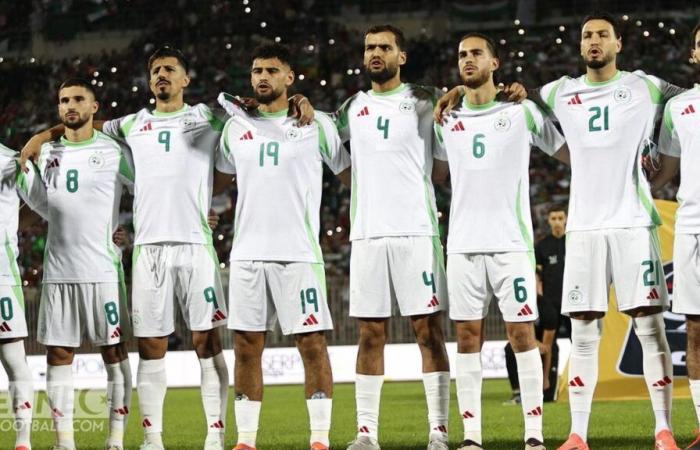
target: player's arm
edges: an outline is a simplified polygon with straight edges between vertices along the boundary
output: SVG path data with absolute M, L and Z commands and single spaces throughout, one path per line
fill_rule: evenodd
M 673 179 L 678 173 L 680 166 L 680 158 L 664 154 L 661 154 L 659 160 L 658 165 L 660 165 L 660 170 L 656 173 L 651 181 L 651 189 L 652 193 L 656 192 Z
M 351 188 L 352 186 L 351 158 L 344 146 L 332 117 L 327 113 L 319 112 L 315 121 L 318 127 L 319 137 L 319 151 L 324 162 L 330 169 L 340 180 L 344 185 Z
M 447 161 L 437 159 L 433 159 L 433 167 L 431 176 L 433 183 L 437 185 L 445 183 L 447 181 L 449 174 L 449 165 Z
M 449 113 L 460 103 L 461 99 L 466 94 L 466 86 L 460 85 L 453 88 L 439 98 L 434 108 L 434 118 L 435 122 L 440 124 Z M 501 82 L 498 86 L 499 94 L 504 95 L 508 101 L 519 103 L 528 97 L 528 92 L 522 84 L 516 82 L 506 85 Z
M 58 124 L 31 137 L 22 149 L 20 157 L 20 165 L 24 170 L 26 167 L 26 162 L 31 159 L 31 160 L 36 161 L 41 151 L 41 146 L 45 143 L 57 140 L 65 133 L 65 126 L 62 124 Z M 99 121 L 95 120 L 93 123 L 93 127 L 101 132 L 104 122 L 105 121 Z
M 18 167 L 16 174 L 16 185 L 17 191 L 21 199 L 35 212 L 41 216 L 44 220 L 48 220 L 48 198 L 46 188 L 42 179 L 39 168 L 32 162 L 28 164 L 28 170 L 24 171 Z
M 521 104 L 527 117 L 527 125 L 532 138 L 531 143 L 549 155 L 570 166 L 570 153 L 564 137 L 557 128 L 552 119 L 546 112 L 541 109 L 532 101 L 528 99 Z
M 215 170 L 214 175 L 213 195 L 215 196 L 222 193 L 234 183 L 235 179 L 232 174 Z
M 651 180 L 651 187 L 652 193 L 658 190 L 673 179 L 678 172 L 680 165 L 681 151 L 680 139 L 676 130 L 671 109 L 673 102 L 668 102 L 665 106 L 658 148 L 659 154 L 659 160 L 655 167 L 660 170 L 652 172 Z
M 556 330 L 552 329 L 543 329 L 542 345 L 546 351 L 543 354 L 543 389 L 546 390 L 550 388 L 549 374 L 551 370 L 552 366 L 552 348 L 554 340 L 556 334 Z
M 258 101 L 254 98 L 237 96 L 221 92 L 217 98 L 217 102 L 223 107 L 230 116 L 251 114 L 255 112 L 259 105 Z M 289 115 L 297 119 L 297 126 L 306 126 L 314 122 L 315 112 L 313 106 L 307 97 L 301 94 L 296 94 L 288 99 L 289 103 Z

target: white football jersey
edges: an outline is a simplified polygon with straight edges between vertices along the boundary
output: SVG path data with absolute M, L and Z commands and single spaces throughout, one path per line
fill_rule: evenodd
M 163 113 L 146 109 L 105 123 L 102 128 L 106 134 L 124 141 L 130 147 L 133 158 L 136 176 L 134 190 L 134 211 L 135 245 L 169 242 L 212 244 L 211 230 L 208 225 L 207 218 L 210 206 L 213 183 L 214 168 L 223 122 L 203 103 L 192 107 L 185 105 L 181 110 L 170 113 Z
M 533 237 L 530 208 L 529 189 L 529 162 L 531 144 L 552 155 L 563 146 L 564 140 L 551 120 L 547 119 L 532 101 L 526 100 L 520 104 L 496 101 L 483 105 L 470 105 L 465 98 L 461 106 L 440 126 L 436 126 L 438 140 L 444 144 L 447 153 L 451 177 L 452 194 L 447 248 L 449 253 L 476 253 L 533 251 Z
M 117 142 L 96 130 L 92 138 L 81 142 L 70 142 L 64 138 L 43 145 L 38 162 L 39 173 L 45 187 L 48 200 L 48 233 L 44 261 L 43 283 L 89 283 L 118 282 L 121 269 L 121 251 L 112 241 L 112 236 L 118 225 L 119 207 L 123 185 L 132 183 L 134 177 L 133 168 L 129 159 Z M 30 171 L 26 176 L 32 184 L 34 172 Z
M 385 93 L 359 92 L 345 102 L 336 115 L 336 125 L 342 140 L 350 140 L 352 165 L 351 211 L 351 240 L 390 236 L 438 236 L 437 212 L 431 176 L 434 157 L 446 161 L 433 131 L 433 105 L 441 92 L 437 89 L 402 83 L 398 88 Z
M 677 195 L 679 207 L 676 213 L 675 233 L 686 234 L 700 234 L 700 85 L 696 85 L 694 89 L 690 90 L 671 99 L 666 105 L 659 146 L 660 152 L 680 159 L 681 182 Z
M 47 202 L 45 190 L 41 182 L 32 183 L 37 170 L 34 165 L 28 164 L 30 172 L 26 175 L 19 169 L 18 154 L 0 143 L 0 236 L 2 240 L 0 247 L 0 285 L 7 286 L 19 286 L 21 282 L 19 270 L 16 260 L 18 253 L 18 235 L 19 199 L 18 194 L 35 209 L 43 218 L 47 219 Z
M 287 117 L 287 110 L 272 114 L 250 115 L 240 112 L 227 121 L 221 138 L 223 157 L 217 164 L 217 170 L 236 175 L 238 188 L 233 239 L 230 260 L 250 260 L 324 263 L 319 243 L 320 209 L 322 190 L 323 162 L 336 174 L 350 166 L 350 157 L 344 149 L 331 118 L 317 111 L 315 124 L 304 127 L 295 127 L 296 119 Z
M 650 148 L 655 125 L 665 101 L 670 96 L 673 86 L 655 77 L 647 75 L 640 71 L 630 72 L 621 71 L 609 81 L 597 83 L 589 81 L 585 75 L 575 79 L 565 77 L 544 86 L 540 93 L 560 123 L 569 147 L 571 158 L 571 182 L 567 231 L 591 230 L 609 228 L 647 227 L 662 223 L 651 197 L 649 185 L 642 171 L 641 158 L 644 151 Z

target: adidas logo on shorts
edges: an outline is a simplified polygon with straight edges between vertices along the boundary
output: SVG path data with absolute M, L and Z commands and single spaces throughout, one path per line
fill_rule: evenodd
M 220 310 L 217 309 L 213 316 L 212 321 L 213 322 L 214 322 L 226 319 L 226 315 Z
M 10 327 L 7 323 L 8 322 L 2 322 L 2 324 L 0 326 L 0 332 L 8 332 L 12 331 Z
M 303 323 L 303 326 L 309 326 L 316 325 L 319 323 L 318 321 L 313 314 L 310 314 Z

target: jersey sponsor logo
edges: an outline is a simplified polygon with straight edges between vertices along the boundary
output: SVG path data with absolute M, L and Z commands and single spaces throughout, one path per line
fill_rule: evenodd
M 101 153 L 94 153 L 89 157 L 88 162 L 89 166 L 94 169 L 102 168 L 105 164 L 105 159 Z
M 286 131 L 285 136 L 288 141 L 297 141 L 301 139 L 302 137 L 302 132 L 299 128 L 293 127 Z
M 682 112 L 681 115 L 686 115 L 693 114 L 696 112 L 694 107 L 693 104 L 689 104 Z
M 179 122 L 182 127 L 186 129 L 188 129 L 194 127 L 196 123 L 195 117 L 194 116 L 190 114 L 186 114 L 182 118 L 181 117 Z
M 578 105 L 582 104 L 582 101 L 578 93 L 577 92 L 567 103 L 567 105 Z
M 613 96 L 614 100 L 618 103 L 627 103 L 631 100 L 632 96 L 632 92 L 627 86 L 621 86 L 614 90 Z
M 510 127 L 511 123 L 510 119 L 507 116 L 503 115 L 499 117 L 494 121 L 494 128 L 496 131 L 503 132 L 507 131 Z
M 149 120 L 149 122 L 147 122 L 145 126 L 138 130 L 141 132 L 150 131 L 154 128 L 152 128 L 152 124 Z
M 452 127 L 450 131 L 454 132 L 465 131 L 465 128 L 461 120 L 457 124 Z
M 399 110 L 404 113 L 411 113 L 415 111 L 415 105 L 413 102 L 407 101 L 402 101 L 399 106 Z
M 570 290 L 567 296 L 569 303 L 573 305 L 577 305 L 583 303 L 583 296 L 582 291 L 578 290 L 578 286 L 574 289 Z
M 360 110 L 360 111 L 357 115 L 357 117 L 369 116 L 369 111 L 367 106 L 364 107 L 364 108 Z
M 238 139 L 241 140 L 251 140 L 253 139 L 253 135 L 251 131 L 247 131 Z

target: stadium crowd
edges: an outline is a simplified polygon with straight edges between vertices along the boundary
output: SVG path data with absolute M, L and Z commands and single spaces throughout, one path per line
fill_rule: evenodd
M 186 94 L 187 103 L 205 102 L 213 106 L 220 91 L 249 96 L 249 53 L 256 44 L 265 40 L 281 41 L 292 49 L 296 59 L 296 91 L 305 94 L 319 110 L 332 111 L 346 98 L 369 85 L 361 70 L 362 33 L 347 29 L 337 21 L 326 19 L 344 8 L 338 0 L 290 0 L 256 3 L 253 11 L 246 13 L 241 4 L 223 1 L 203 2 L 179 0 L 175 7 L 154 11 L 151 2 L 131 0 L 127 9 L 120 0 L 104 11 L 72 9 L 70 17 L 82 17 L 75 25 L 89 31 L 91 22 L 105 21 L 116 30 L 127 23 L 144 31 L 125 51 L 43 62 L 34 58 L 0 59 L 0 73 L 4 82 L 0 85 L 0 141 L 18 151 L 32 134 L 57 122 L 55 103 L 56 86 L 66 78 L 76 76 L 88 79 L 96 86 L 101 107 L 97 119 L 120 117 L 154 103 L 147 84 L 145 63 L 149 54 L 160 44 L 169 43 L 181 48 L 190 59 L 192 83 Z M 578 48 L 580 31 L 577 24 L 539 26 L 526 29 L 511 21 L 510 26 L 486 31 L 498 41 L 501 60 L 500 81 L 521 81 L 527 88 L 534 88 L 563 75 L 578 76 L 581 70 Z M 639 21 L 633 16 L 622 16 L 622 34 L 625 49 L 621 68 L 628 70 L 641 69 L 680 86 L 690 86 L 694 80 L 692 66 L 688 63 L 689 33 L 694 23 L 668 19 L 666 23 Z M 405 81 L 447 88 L 458 83 L 456 44 L 461 32 L 429 37 L 427 32 L 409 41 L 407 66 L 402 70 Z M 328 172 L 325 177 L 321 221 L 323 235 L 321 241 L 329 274 L 347 274 L 349 262 L 349 191 Z M 548 204 L 568 200 L 569 168 L 540 152 L 532 153 L 530 173 L 535 232 L 541 238 L 546 232 L 545 217 Z M 26 284 L 37 285 L 40 279 L 45 234 L 44 225 L 36 224 L 20 233 L 20 266 Z M 215 244 L 220 260 L 227 261 L 232 239 L 233 206 L 234 192 L 227 192 L 213 201 L 221 220 L 215 232 Z M 23 12 L 27 24 L 51 26 L 51 21 L 60 19 L 62 11 L 49 8 L 49 2 L 35 2 L 36 10 Z M 437 188 L 441 236 L 446 237 L 450 194 L 449 189 Z M 122 223 L 130 224 L 130 201 L 122 202 Z M 9 30 L 4 15 L 0 7 L 0 33 Z M 664 198 L 674 198 L 675 186 L 664 191 Z M 123 259 L 128 273 L 129 257 Z

